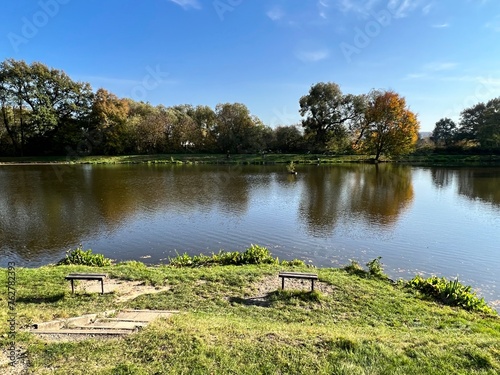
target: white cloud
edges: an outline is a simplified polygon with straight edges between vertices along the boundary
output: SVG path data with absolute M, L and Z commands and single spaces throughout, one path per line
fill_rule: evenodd
M 445 79 L 445 77 L 440 77 L 433 74 L 436 73 L 452 70 L 456 68 L 458 64 L 453 62 L 433 62 L 423 65 L 419 72 L 409 74 L 404 78 L 408 80 L 423 79 Z
M 408 16 L 413 12 L 420 9 L 424 15 L 428 15 L 433 7 L 433 2 L 428 0 L 389 0 L 387 7 L 393 14 L 395 18 L 404 18 Z
M 300 60 L 304 62 L 315 62 L 320 61 L 326 59 L 329 55 L 329 51 L 325 49 L 321 49 L 317 50 L 305 50 L 297 51 L 295 55 Z
M 351 12 L 360 14 L 364 16 L 370 16 L 374 12 L 381 11 L 385 9 L 391 12 L 394 18 L 403 18 L 409 16 L 413 11 L 420 10 L 425 15 L 430 13 L 434 5 L 432 0 L 354 0 L 338 0 L 336 3 L 342 12 Z M 324 5 L 325 4 L 329 5 L 332 0 L 320 0 L 320 4 Z
M 430 26 L 433 28 L 449 28 L 450 26 L 450 24 L 448 23 L 445 23 L 441 24 L 437 24 Z
M 422 12 L 424 15 L 428 15 L 431 11 L 434 6 L 434 4 L 432 3 L 430 3 L 426 5 L 422 8 Z
M 267 12 L 266 13 L 267 16 L 273 21 L 277 21 L 283 18 L 284 14 L 283 10 L 281 8 L 275 7 L 273 8 Z
M 201 9 L 201 5 L 198 0 L 168 0 L 180 6 L 184 9 L 194 8 L 195 9 Z
M 454 69 L 457 65 L 457 63 L 449 62 L 433 62 L 431 63 L 426 64 L 423 66 L 423 70 L 435 72 L 440 71 L 450 70 Z
M 500 32 L 500 16 L 498 16 L 493 19 L 493 20 L 489 22 L 485 25 L 487 28 L 492 30 L 496 32 Z
M 338 4 L 342 12 L 351 12 L 358 13 L 364 15 L 368 15 L 369 13 L 374 7 L 378 0 L 340 0 Z M 319 3 L 322 4 L 329 4 L 324 0 Z

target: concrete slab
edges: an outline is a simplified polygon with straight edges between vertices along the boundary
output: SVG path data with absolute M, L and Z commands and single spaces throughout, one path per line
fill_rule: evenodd
M 90 329 L 63 329 L 59 330 L 42 330 L 32 331 L 38 335 L 97 335 L 125 335 L 134 332 L 130 330 L 108 330 L 104 329 L 100 330 Z
M 56 335 L 117 335 L 129 334 L 145 326 L 150 322 L 159 317 L 170 317 L 180 311 L 154 310 L 124 310 L 117 313 L 113 310 L 95 314 L 87 314 L 82 316 L 42 323 L 38 323 L 33 325 L 30 331 L 36 334 L 45 335 L 49 334 Z M 113 318 L 109 316 L 116 314 Z

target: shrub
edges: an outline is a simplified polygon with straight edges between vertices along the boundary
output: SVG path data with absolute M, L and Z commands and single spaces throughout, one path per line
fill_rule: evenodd
M 91 249 L 84 251 L 81 244 L 79 247 L 73 250 L 68 250 L 65 257 L 58 262 L 57 265 L 81 265 L 102 267 L 111 265 L 111 261 L 109 258 L 105 258 L 102 254 L 93 254 Z
M 251 244 L 250 248 L 247 248 L 245 252 L 241 254 L 239 264 L 267 264 L 276 263 L 276 261 L 271 255 L 271 254 L 267 248 L 257 245 Z
M 383 271 L 383 267 L 381 262 L 380 261 L 381 257 L 380 256 L 366 263 L 367 268 L 368 267 L 369 271 L 368 271 L 370 275 L 380 279 L 388 279 L 388 277 Z
M 294 266 L 301 267 L 305 267 L 306 265 L 306 263 L 302 260 L 298 259 L 294 259 L 289 261 L 288 260 L 284 260 L 279 263 L 283 266 L 285 266 L 296 267 Z
M 253 244 L 242 253 L 238 252 L 226 252 L 222 250 L 209 256 L 203 254 L 192 256 L 192 257 L 185 253 L 169 259 L 169 265 L 173 267 L 197 267 L 217 265 L 232 265 L 255 264 L 268 264 L 277 263 L 277 259 L 273 258 L 267 248 Z
M 458 278 L 454 280 L 448 280 L 444 277 L 440 278 L 433 276 L 427 279 L 425 279 L 417 275 L 416 277 L 406 283 L 406 287 L 419 291 L 421 293 L 447 305 L 460 307 L 470 311 L 477 311 L 489 314 L 496 314 L 494 310 L 486 304 L 483 298 L 477 297 L 476 293 L 471 291 L 471 286 L 465 286 L 458 281 Z
M 359 263 L 358 261 L 354 260 L 350 260 L 351 263 L 348 265 L 343 267 L 342 269 L 347 272 L 351 274 L 362 275 L 366 275 L 366 272 Z
M 380 261 L 381 257 L 380 256 L 366 263 L 367 268 L 368 266 L 368 271 L 365 271 L 359 263 L 358 261 L 354 260 L 350 260 L 352 263 L 342 268 L 342 269 L 351 274 L 357 275 L 361 277 L 365 277 L 369 276 L 377 278 L 384 280 L 388 280 L 388 276 L 383 272 L 383 267 Z

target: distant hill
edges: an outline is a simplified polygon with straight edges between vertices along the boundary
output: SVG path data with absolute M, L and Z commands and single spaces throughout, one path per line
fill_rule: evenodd
M 426 138 L 430 138 L 432 134 L 432 132 L 419 132 L 419 137 L 422 139 Z

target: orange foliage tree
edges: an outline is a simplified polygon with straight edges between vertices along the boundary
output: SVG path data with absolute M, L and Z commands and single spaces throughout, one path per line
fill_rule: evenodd
M 355 139 L 354 144 L 354 148 L 360 151 L 374 155 L 377 162 L 381 155 L 392 156 L 402 155 L 410 153 L 414 148 L 418 139 L 419 123 L 415 114 L 407 108 L 405 99 L 398 94 L 392 91 L 383 91 L 373 90 L 368 97 L 368 104 L 365 113 L 365 117 L 364 121 L 358 124 L 354 131 Z

